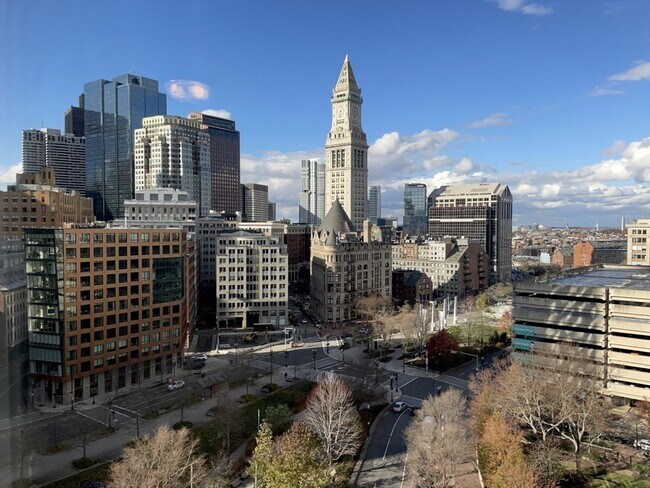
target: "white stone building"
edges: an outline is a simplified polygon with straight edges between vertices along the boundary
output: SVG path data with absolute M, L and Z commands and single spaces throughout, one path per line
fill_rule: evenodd
M 282 327 L 288 324 L 288 259 L 286 245 L 274 238 L 257 233 L 240 231 L 224 233 L 216 237 L 216 288 L 217 322 L 219 327 L 252 327 L 258 324 L 265 324 L 275 327 Z
M 174 227 L 186 229 L 188 233 L 194 235 L 196 231 L 197 203 L 191 200 L 188 192 L 169 188 L 155 188 L 157 189 L 139 190 L 135 191 L 135 199 L 124 201 L 125 220 L 129 227 L 169 228 Z

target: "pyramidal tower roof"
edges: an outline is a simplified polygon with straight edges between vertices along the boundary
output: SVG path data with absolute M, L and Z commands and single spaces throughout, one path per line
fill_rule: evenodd
M 354 226 L 347 214 L 337 199 L 333 203 L 325 218 L 322 222 L 319 228 L 320 232 L 325 231 L 330 233 L 330 235 L 337 234 L 355 232 Z
M 348 55 L 346 54 L 339 76 L 337 83 L 334 89 L 335 92 L 353 92 L 359 95 L 360 90 L 357 84 Z

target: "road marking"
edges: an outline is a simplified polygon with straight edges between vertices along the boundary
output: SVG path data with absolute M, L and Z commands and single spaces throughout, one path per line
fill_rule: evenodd
M 138 417 L 139 413 L 128 408 L 121 406 L 122 405 L 113 404 L 110 408 L 116 410 L 116 412 L 126 417 L 131 417 L 119 411 L 118 412 L 117 409 L 121 409 Z
M 402 479 L 400 486 L 400 488 L 402 488 L 404 484 L 406 474 L 406 470 L 408 455 L 408 450 L 407 452 L 404 461 L 404 466 L 403 470 Z
M 389 436 L 387 444 L 381 461 L 385 460 L 388 448 L 395 429 L 402 415 L 404 415 L 408 410 L 408 409 L 401 412 L 394 425 Z
M 108 424 L 103 422 L 88 415 L 84 414 L 77 410 L 75 412 L 79 415 L 86 418 L 94 421 L 104 426 L 108 426 Z

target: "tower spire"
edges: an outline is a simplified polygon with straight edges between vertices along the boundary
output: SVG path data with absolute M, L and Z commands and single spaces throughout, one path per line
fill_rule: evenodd
M 346 54 L 340 73 L 337 83 L 334 89 L 334 93 L 346 92 L 350 92 L 354 93 L 359 96 L 360 90 L 357 84 L 348 55 Z

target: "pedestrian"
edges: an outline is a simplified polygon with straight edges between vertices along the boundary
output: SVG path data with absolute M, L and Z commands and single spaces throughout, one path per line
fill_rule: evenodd
M 436 392 L 437 390 L 437 396 L 440 396 L 442 391 L 442 390 L 441 386 L 438 386 Z

